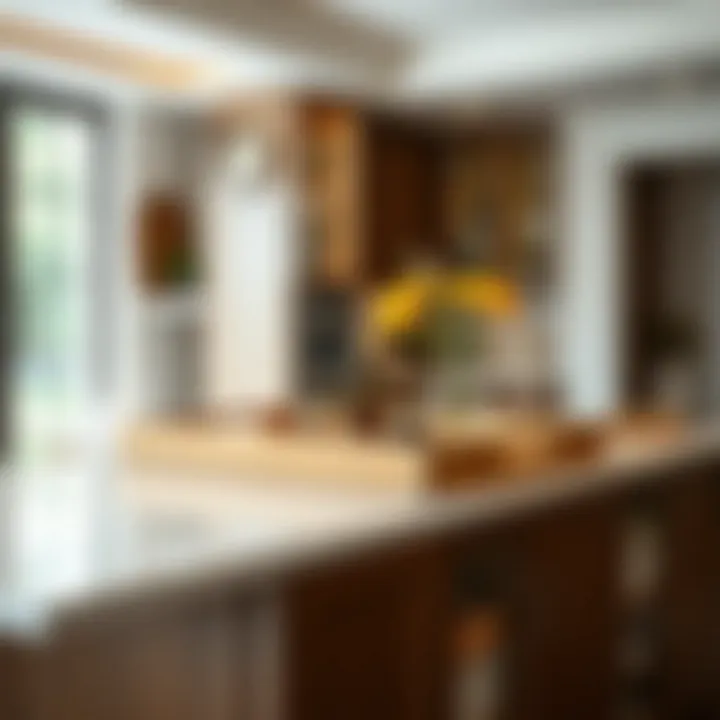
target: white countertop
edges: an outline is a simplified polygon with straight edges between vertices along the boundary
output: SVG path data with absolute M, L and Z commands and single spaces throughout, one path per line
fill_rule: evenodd
M 613 458 L 595 467 L 522 482 L 500 484 L 483 489 L 447 495 L 370 492 L 325 487 L 298 489 L 297 484 L 265 483 L 223 478 L 135 478 L 118 485 L 82 481 L 76 477 L 23 480 L 11 495 L 13 523 L 8 538 L 13 563 L 0 581 L 0 634 L 39 635 L 59 617 L 71 616 L 156 592 L 178 591 L 196 586 L 273 580 L 295 569 L 381 544 L 490 521 L 608 489 L 659 478 L 657 471 L 720 453 L 720 429 L 693 432 L 692 436 L 641 456 Z

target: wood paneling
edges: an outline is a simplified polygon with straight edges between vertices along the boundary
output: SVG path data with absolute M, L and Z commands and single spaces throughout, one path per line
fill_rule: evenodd
M 209 68 L 196 61 L 165 56 L 160 53 L 110 41 L 68 29 L 13 15 L 0 13 L 0 44 L 3 48 L 29 54 L 54 61 L 66 62 L 94 72 L 104 73 L 131 82 L 166 90 L 183 90 L 198 86 L 212 79 L 212 74 Z

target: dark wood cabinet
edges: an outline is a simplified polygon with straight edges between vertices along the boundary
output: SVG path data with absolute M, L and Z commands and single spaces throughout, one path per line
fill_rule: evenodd
M 414 542 L 388 541 L 295 571 L 274 583 L 271 591 L 245 598 L 240 589 L 213 590 L 212 597 L 133 602 L 105 616 L 64 623 L 43 644 L 0 644 L 0 717 L 15 720 L 239 720 L 453 720 L 459 668 L 474 670 L 455 654 L 464 631 L 491 630 L 492 641 L 484 645 L 501 656 L 500 715 L 501 720 L 610 720 L 617 717 L 625 687 L 618 660 L 624 634 L 623 539 L 636 490 L 591 494 L 572 502 L 554 502 L 521 515 L 444 530 Z M 651 509 L 660 536 L 660 580 L 650 608 L 657 655 L 645 706 L 660 720 L 700 720 L 720 717 L 720 562 L 720 491 L 711 469 L 687 467 L 642 486 L 643 506 Z
M 368 720 L 429 720 L 446 716 L 443 711 L 447 606 L 445 565 L 438 547 L 425 545 L 396 551 L 374 553 L 368 557 L 297 578 L 289 590 L 286 636 L 288 692 L 287 699 L 287 720 Z
M 469 613 L 487 608 L 497 609 L 499 621 L 506 624 L 502 716 L 512 720 L 610 718 L 615 674 L 617 607 L 618 504 L 613 500 L 564 508 L 495 530 L 450 539 L 442 547 L 424 548 L 391 557 L 380 555 L 302 580 L 289 598 L 290 717 L 294 720 L 333 718 L 451 718 L 457 665 L 450 652 L 454 625 Z
M 381 282 L 396 276 L 421 259 L 442 257 L 447 252 L 443 218 L 444 185 L 443 156 L 444 143 L 439 134 L 395 120 L 371 116 L 368 123 L 366 186 L 367 204 L 365 246 L 365 278 L 370 283 Z
M 686 479 L 668 484 L 662 494 L 662 508 L 665 531 L 664 566 L 659 624 L 661 673 L 658 683 L 658 708 L 660 717 L 675 720 L 702 720 L 720 717 L 720 549 L 720 491 L 714 471 L 703 467 Z
M 549 512 L 528 521 L 520 530 L 511 598 L 512 615 L 508 701 L 508 717 L 514 720 L 588 720 L 610 718 L 614 694 L 618 620 L 619 505 L 614 501 L 589 502 Z
M 589 500 L 499 524 L 497 528 L 464 537 L 454 544 L 453 559 L 456 568 L 455 605 L 459 608 L 490 608 L 502 622 L 501 681 L 498 717 L 508 720 L 610 719 L 614 693 L 618 606 L 618 568 L 620 503 L 614 499 Z
M 1 684 L 0 717 L 10 720 L 226 720 L 261 717 L 267 691 L 275 692 L 277 679 L 266 677 L 264 686 L 258 672 L 264 652 L 260 645 L 265 640 L 258 633 L 262 620 L 257 608 L 242 602 L 217 602 L 172 606 L 163 604 L 149 610 L 117 609 L 109 615 L 60 627 L 42 644 L 4 646 L 0 651 Z

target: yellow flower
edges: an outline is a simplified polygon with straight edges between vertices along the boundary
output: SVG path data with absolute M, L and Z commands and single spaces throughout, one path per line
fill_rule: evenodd
M 514 284 L 502 277 L 486 273 L 467 273 L 440 279 L 431 273 L 414 273 L 398 280 L 378 292 L 371 301 L 370 314 L 372 326 L 383 336 L 392 337 L 421 331 L 433 307 L 443 306 L 475 314 L 500 318 L 515 314 L 520 308 L 520 296 Z
M 435 280 L 428 274 L 415 274 L 399 280 L 379 292 L 372 300 L 371 309 L 372 324 L 382 333 L 389 336 L 401 334 L 414 330 L 422 321 L 435 287 Z
M 519 294 L 514 284 L 502 277 L 485 273 L 472 273 L 459 276 L 451 281 L 449 294 L 453 303 L 460 308 L 473 313 L 497 317 L 507 317 L 517 313 L 520 306 Z

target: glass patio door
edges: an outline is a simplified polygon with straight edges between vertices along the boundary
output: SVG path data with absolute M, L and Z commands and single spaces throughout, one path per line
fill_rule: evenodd
M 70 447 L 81 436 L 93 409 L 93 299 L 92 295 L 93 241 L 97 227 L 94 161 L 97 156 L 98 128 L 84 114 L 31 103 L 20 103 L 8 110 L 9 249 L 12 324 L 10 431 L 13 462 L 24 464 L 50 463 L 63 446 Z
M 113 269 L 108 254 L 110 219 L 101 204 L 107 197 L 109 171 L 106 130 L 101 112 L 63 99 L 17 93 L 0 108 L 3 129 L 0 191 L 2 228 L 0 249 L 3 337 L 0 371 L 4 398 L 3 459 L 16 488 L 14 516 L 16 551 L 23 583 L 32 589 L 37 582 L 72 583 L 82 578 L 93 558 L 93 523 L 97 523 L 97 505 L 108 466 L 96 429 L 109 395 L 109 386 L 100 382 L 103 357 L 108 357 L 111 321 L 110 302 Z

